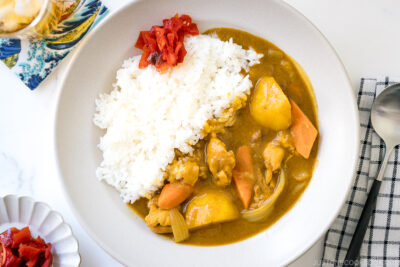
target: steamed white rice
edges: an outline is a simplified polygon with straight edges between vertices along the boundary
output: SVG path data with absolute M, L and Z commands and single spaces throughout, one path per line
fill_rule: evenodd
M 209 119 L 218 117 L 237 97 L 248 95 L 252 84 L 248 77 L 240 74 L 241 69 L 248 70 L 249 66 L 258 63 L 262 56 L 251 50 L 246 50 L 230 41 L 224 43 L 215 36 L 200 35 L 185 38 L 185 46 L 187 53 L 183 63 L 179 64 L 163 75 L 158 73 L 153 65 L 143 69 L 137 68 L 141 56 L 136 56 L 125 61 L 122 68 L 118 70 L 114 90 L 108 94 L 101 94 L 96 101 L 96 113 L 94 117 L 94 124 L 107 131 L 101 139 L 99 146 L 103 153 L 103 161 L 97 171 L 98 178 L 115 187 L 120 193 L 125 202 L 133 202 L 147 193 L 151 194 L 161 186 L 163 181 L 163 173 L 166 167 L 174 158 L 174 148 L 178 149 L 184 153 L 189 153 L 193 150 L 190 144 L 196 144 L 201 137 L 202 128 Z

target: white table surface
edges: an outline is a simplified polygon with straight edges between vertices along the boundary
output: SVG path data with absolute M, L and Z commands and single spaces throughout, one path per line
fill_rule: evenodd
M 52 208 L 62 213 L 66 221 L 71 225 L 80 245 L 80 250 L 82 257 L 82 266 L 121 266 L 98 246 L 84 231 L 79 225 L 67 204 L 59 183 L 52 152 L 51 136 L 53 124 L 51 120 L 55 102 L 55 95 L 60 78 L 65 72 L 65 67 L 70 63 L 70 55 L 60 65 L 34 92 L 29 90 L 0 63 L 0 195 L 13 194 L 33 196 L 36 200 L 47 202 Z M 400 76 L 400 36 L 398 29 L 400 22 L 400 1 L 394 0 L 369 1 L 359 0 L 328 0 L 324 1 L 316 0 L 285 0 L 300 11 L 315 24 L 334 46 L 347 69 L 354 91 L 358 88 L 360 77 L 374 77 L 383 75 Z M 320 240 L 306 253 L 290 266 L 317 266 L 322 252 L 322 241 Z M 129 0 L 102 0 L 112 11 L 123 6 Z

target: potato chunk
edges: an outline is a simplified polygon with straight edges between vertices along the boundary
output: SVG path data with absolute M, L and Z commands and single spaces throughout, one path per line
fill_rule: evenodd
M 212 224 L 225 222 L 234 220 L 239 217 L 239 213 L 237 209 L 230 198 L 224 192 L 215 190 L 216 191 L 209 191 L 198 195 L 193 198 L 188 204 L 186 210 L 186 222 L 189 228 L 190 229 L 202 227 Z
M 276 131 L 287 129 L 291 124 L 291 106 L 289 101 L 287 97 L 282 90 L 273 77 L 262 77 L 257 84 L 250 103 L 250 111 L 253 118 L 261 125 Z

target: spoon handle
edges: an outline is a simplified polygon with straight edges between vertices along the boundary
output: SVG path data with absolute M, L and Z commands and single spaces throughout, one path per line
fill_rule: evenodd
M 393 147 L 392 145 L 388 150 L 388 145 L 386 151 L 386 152 L 377 177 L 374 181 L 372 185 L 368 194 L 367 200 L 362 211 L 362 213 L 359 220 L 354 233 L 344 261 L 343 267 L 349 267 L 356 266 L 356 261 L 358 258 L 361 247 L 370 218 L 376 203 L 383 175 L 385 171 L 388 160 Z
M 376 203 L 377 198 L 381 184 L 381 182 L 375 179 L 369 192 L 367 200 L 364 207 L 360 218 L 353 236 L 349 247 L 346 256 L 343 266 L 344 267 L 356 266 L 356 261 L 359 255 L 360 250 L 371 215 Z

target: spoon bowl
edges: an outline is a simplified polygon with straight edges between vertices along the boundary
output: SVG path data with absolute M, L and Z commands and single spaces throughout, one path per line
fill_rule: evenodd
M 372 107 L 371 114 L 371 121 L 374 129 L 377 134 L 385 141 L 387 149 L 393 148 L 395 145 L 400 144 L 400 84 L 395 84 L 385 89 L 376 99 Z

